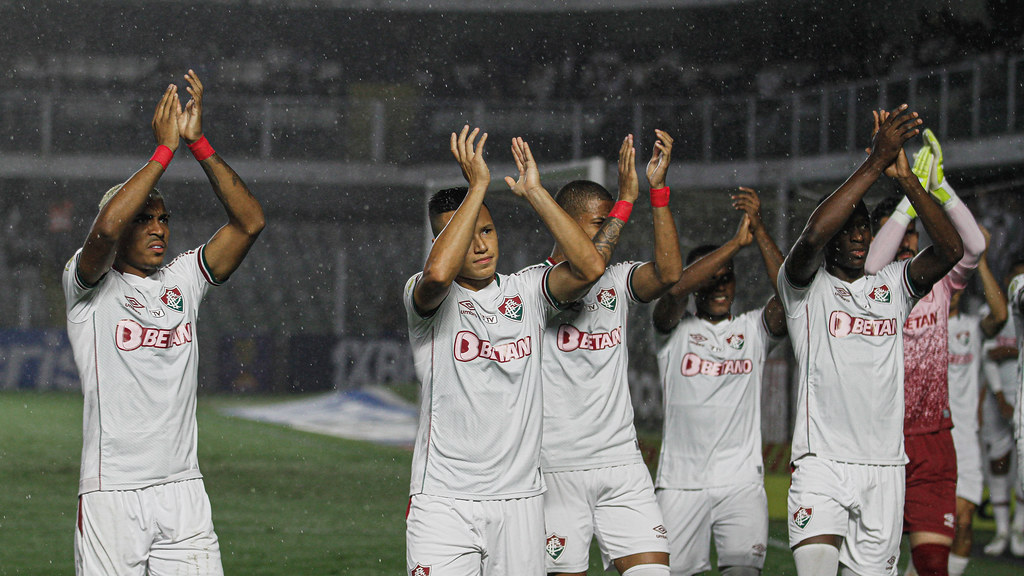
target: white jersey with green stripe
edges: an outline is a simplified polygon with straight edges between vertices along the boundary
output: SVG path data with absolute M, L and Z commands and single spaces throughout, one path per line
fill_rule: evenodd
M 914 294 L 907 278 L 908 261 L 890 263 L 874 275 L 865 275 L 850 283 L 831 275 L 822 265 L 807 286 L 797 287 L 787 278 L 784 264 L 778 279 L 778 291 L 786 312 L 788 329 L 798 367 L 799 386 L 792 449 L 793 460 L 809 455 L 852 464 L 901 465 L 906 463 L 903 438 L 904 396 L 903 327 L 913 306 L 922 295 Z
M 413 455 L 410 493 L 474 500 L 508 499 L 540 495 L 545 489 L 539 466 L 542 425 L 541 358 L 540 342 L 546 320 L 558 310 L 546 289 L 549 268 L 533 266 L 511 275 L 496 275 L 495 280 L 477 292 L 454 283 L 439 308 L 425 318 L 414 308 L 413 293 L 422 272 L 412 276 L 405 285 L 404 300 L 416 373 L 421 385 L 420 417 Z
M 628 379 L 629 362 L 626 341 L 628 312 L 631 304 L 638 301 L 632 290 L 631 281 L 633 272 L 644 263 L 626 262 L 610 266 L 585 297 L 564 310 L 548 322 L 543 341 L 544 429 L 542 449 L 542 464 L 545 472 L 571 471 L 642 462 L 634 427 Z
M 1016 329 L 1016 341 L 1018 348 L 1017 368 L 1016 377 L 1017 401 L 1015 413 L 1016 422 L 1015 433 L 1019 442 L 1024 436 L 1024 411 L 1019 403 L 1024 397 L 1024 273 L 1011 279 L 1008 289 L 1008 295 L 1010 310 Z M 1019 478 L 1024 478 L 1024 472 L 1020 472 Z M 1024 489 L 1024 481 L 1020 487 Z
M 200 303 L 210 285 L 216 285 L 204 259 L 205 246 L 181 254 L 147 278 L 110 270 L 92 287 L 85 285 L 77 275 L 81 249 L 66 264 L 63 276 L 68 332 L 84 395 L 83 440 L 79 493 L 139 489 L 155 485 L 201 477 L 197 455 L 197 430 L 195 414 L 198 366 L 197 320 Z

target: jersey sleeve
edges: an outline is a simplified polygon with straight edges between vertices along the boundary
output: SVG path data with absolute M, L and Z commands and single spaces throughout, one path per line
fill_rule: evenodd
M 78 265 L 82 251 L 81 247 L 66 263 L 62 276 L 62 286 L 65 298 L 67 319 L 72 322 L 80 322 L 90 311 L 94 298 L 100 284 L 106 276 L 100 279 L 96 284 L 91 286 L 84 283 L 81 279 L 78 272 Z
M 897 301 L 901 314 L 901 322 L 906 320 L 917 301 L 925 296 L 927 292 L 918 295 L 910 279 L 909 268 L 911 259 L 891 263 L 883 268 L 878 275 L 884 276 L 891 286 L 899 286 L 900 290 L 889 290 Z
M 167 266 L 167 270 L 176 277 L 180 277 L 184 279 L 196 302 L 201 302 L 208 290 L 212 286 L 220 286 L 221 282 L 217 281 L 210 270 L 205 258 L 205 252 L 206 244 L 180 254 Z
M 795 318 L 802 317 L 805 311 L 803 305 L 809 294 L 811 286 L 817 278 L 818 274 L 817 272 L 808 285 L 803 287 L 796 287 L 788 277 L 786 263 L 784 262 L 780 268 L 777 282 L 778 293 L 786 314 L 790 318 Z
M 1024 311 L 1024 273 L 1013 278 L 1010 283 L 1008 290 L 1008 297 L 1011 309 L 1015 315 L 1019 317 Z
M 417 283 L 422 276 L 423 272 L 418 272 L 407 280 L 403 293 L 403 301 L 406 311 L 407 317 L 407 321 L 411 334 L 418 336 L 422 334 L 429 329 L 437 316 L 437 311 L 430 315 L 425 317 L 420 315 L 416 308 L 414 301 L 414 291 Z

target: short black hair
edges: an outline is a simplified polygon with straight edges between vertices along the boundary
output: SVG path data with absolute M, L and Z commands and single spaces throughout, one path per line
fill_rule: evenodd
M 691 249 L 687 255 L 686 264 L 688 266 L 704 256 L 713 252 L 721 246 L 714 244 L 703 244 Z
M 882 220 L 890 217 L 903 198 L 903 194 L 895 194 L 887 197 L 878 202 L 872 209 L 870 213 L 870 220 L 873 233 L 877 234 L 878 230 L 880 229 Z
M 580 216 L 587 208 L 591 200 L 594 199 L 615 201 L 610 192 L 603 186 L 595 182 L 587 180 L 574 180 L 562 186 L 555 194 L 554 199 L 559 206 L 573 218 Z
M 444 213 L 457 211 L 468 194 L 468 187 L 462 186 L 439 190 L 433 194 L 428 202 L 428 215 L 432 229 L 432 233 L 436 236 L 441 230 L 439 226 L 439 216 Z M 482 205 L 486 207 L 486 202 Z

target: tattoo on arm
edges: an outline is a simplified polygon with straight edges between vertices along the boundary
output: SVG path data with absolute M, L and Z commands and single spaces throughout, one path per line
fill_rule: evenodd
M 594 246 L 604 259 L 607 264 L 610 260 L 613 252 L 619 240 L 620 235 L 625 223 L 617 218 L 607 218 L 593 239 Z

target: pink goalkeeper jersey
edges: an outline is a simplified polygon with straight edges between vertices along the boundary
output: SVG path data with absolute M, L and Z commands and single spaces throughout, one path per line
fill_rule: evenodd
M 904 382 L 905 398 L 904 435 L 924 434 L 952 428 L 953 424 L 949 405 L 948 382 L 949 349 L 948 336 L 948 311 L 952 293 L 963 288 L 970 269 L 964 270 L 959 265 L 934 286 L 931 291 L 915 305 L 904 326 Z

